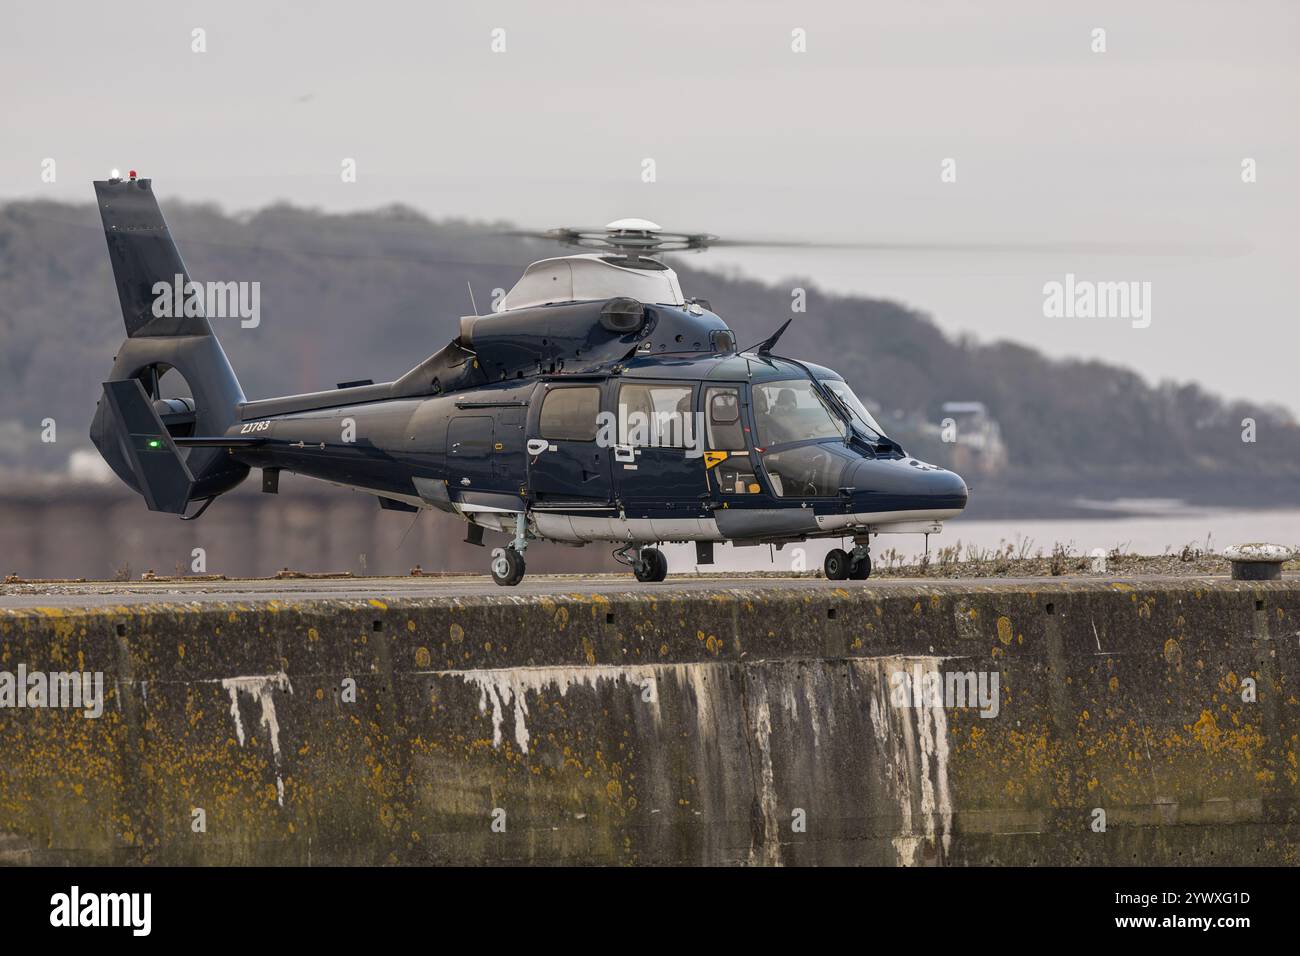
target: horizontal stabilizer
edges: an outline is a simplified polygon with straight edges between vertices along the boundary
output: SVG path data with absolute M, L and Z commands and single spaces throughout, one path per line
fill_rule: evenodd
M 114 433 L 150 510 L 183 514 L 189 501 L 194 479 L 175 442 L 163 424 L 139 380 L 133 378 L 103 383 L 106 401 L 117 426 Z

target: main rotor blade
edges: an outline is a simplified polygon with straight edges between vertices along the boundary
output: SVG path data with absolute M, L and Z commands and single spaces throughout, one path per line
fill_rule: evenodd
M 1229 241 L 1153 240 L 1030 240 L 1017 241 L 997 240 L 930 241 L 923 240 L 844 242 L 827 242 L 788 240 L 755 240 L 722 238 L 707 244 L 712 248 L 743 248 L 853 250 L 887 253 L 955 253 L 1057 255 L 1063 254 L 1153 256 L 1193 256 L 1197 255 L 1228 256 L 1245 254 L 1253 249 L 1249 244 Z
M 645 235 L 611 235 L 600 229 L 565 228 L 545 230 L 512 230 L 501 234 L 507 236 L 554 241 L 573 246 L 618 252 L 639 250 L 652 254 L 718 249 L 859 250 L 863 252 L 937 254 L 952 253 L 1046 255 L 1148 256 L 1195 256 L 1232 257 L 1253 251 L 1250 244 L 1235 240 L 1144 239 L 1140 240 L 1074 239 L 1023 239 L 817 241 L 813 240 L 727 238 L 704 233 L 661 233 Z
M 897 240 L 833 241 L 725 238 L 705 233 L 658 233 L 655 240 L 634 236 L 607 237 L 603 230 L 551 229 L 547 230 L 487 230 L 462 236 L 458 241 L 471 242 L 503 237 L 542 239 L 614 254 L 653 255 L 703 251 L 709 248 L 730 249 L 815 250 L 858 250 L 869 253 L 1065 255 L 1203 257 L 1228 258 L 1254 252 L 1254 245 L 1241 240 L 997 240 Z M 295 245 L 283 246 L 260 239 L 218 238 L 188 234 L 185 244 L 248 250 L 258 253 L 331 259 L 387 261 L 456 266 L 499 266 L 517 268 L 520 263 L 498 257 L 448 256 L 441 250 L 424 253 L 417 250 L 392 253 Z M 32 218 L 80 229 L 99 230 L 101 225 L 36 214 Z

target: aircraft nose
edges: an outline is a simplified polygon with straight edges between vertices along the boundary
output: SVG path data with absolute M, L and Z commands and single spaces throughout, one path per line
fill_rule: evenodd
M 936 493 L 949 496 L 957 503 L 953 506 L 964 509 L 969 499 L 969 487 L 961 476 L 954 472 L 944 470 L 936 476 Z
M 846 475 L 845 484 L 853 487 L 854 511 L 963 509 L 968 501 L 969 489 L 959 474 L 912 458 L 898 459 L 864 459 L 856 463 Z

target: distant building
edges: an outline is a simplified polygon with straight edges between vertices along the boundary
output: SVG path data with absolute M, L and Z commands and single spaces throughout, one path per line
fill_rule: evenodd
M 1008 463 L 1007 449 L 1002 439 L 998 422 L 990 416 L 983 402 L 967 401 L 950 401 L 941 405 L 942 420 L 937 430 L 941 440 L 952 446 L 952 466 L 955 470 L 994 475 L 1004 470 Z

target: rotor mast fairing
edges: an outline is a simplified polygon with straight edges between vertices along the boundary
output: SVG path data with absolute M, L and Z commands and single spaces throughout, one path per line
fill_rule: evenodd
M 501 311 L 566 302 L 605 300 L 618 297 L 634 299 L 643 303 L 681 306 L 686 304 L 677 275 L 671 268 L 654 259 L 585 254 L 545 259 L 532 263 L 502 301 Z
M 608 223 L 603 230 L 587 230 L 567 227 L 523 235 L 556 241 L 569 246 L 597 251 L 577 255 L 544 259 L 531 264 L 501 303 L 501 311 L 562 302 L 591 301 L 625 297 L 649 304 L 680 306 L 687 304 L 676 273 L 655 256 L 668 252 L 700 250 L 719 240 L 713 235 L 667 233 L 657 224 L 645 219 L 627 218 Z

